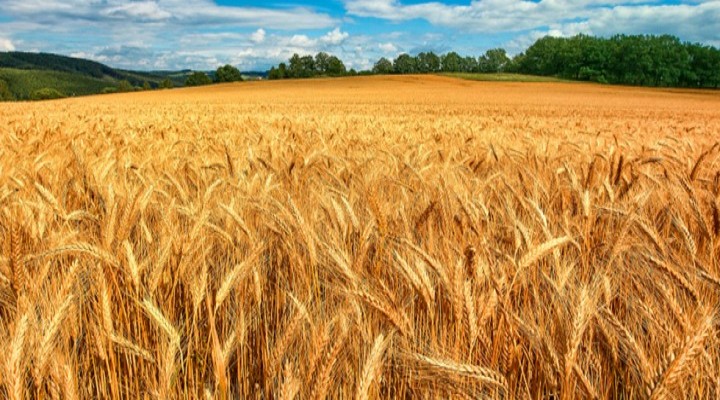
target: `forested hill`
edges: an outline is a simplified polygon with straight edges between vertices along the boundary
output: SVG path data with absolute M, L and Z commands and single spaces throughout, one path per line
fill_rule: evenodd
M 100 63 L 88 60 L 75 58 L 52 54 L 42 53 L 6 52 L 8 53 L 0 53 L 0 68 L 9 68 L 25 70 L 47 70 L 63 72 L 76 73 L 96 78 L 101 78 L 108 77 L 118 79 L 124 79 L 124 75 L 121 72 Z
M 141 72 L 116 69 L 95 61 L 46 53 L 5 52 L 0 54 L 0 68 L 7 68 L 23 70 L 41 70 L 63 72 L 80 74 L 88 77 L 100 79 L 128 80 L 133 85 L 140 86 L 145 82 L 158 83 L 167 77 L 171 77 L 190 72 L 188 71 L 175 71 Z M 177 78 L 177 83 L 182 85 L 185 76 Z
M 94 61 L 46 53 L 0 52 L 0 100 L 20 100 L 96 94 L 106 92 L 131 90 L 135 88 L 152 88 L 182 86 L 191 71 L 165 72 L 144 72 L 120 70 Z

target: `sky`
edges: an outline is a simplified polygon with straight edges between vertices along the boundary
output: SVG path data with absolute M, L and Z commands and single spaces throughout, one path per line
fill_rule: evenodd
M 303 55 L 323 51 L 339 56 L 349 68 L 368 69 L 381 57 L 392 58 L 402 53 L 457 51 L 463 55 L 482 55 L 487 49 L 503 47 L 511 54 L 517 54 L 543 35 L 568 36 L 580 33 L 602 36 L 617 34 L 674 34 L 685 40 L 720 47 L 720 0 L 471 0 L 329 0 L 317 1 L 295 0 L 266 1 L 222 0 L 0 0 L 0 51 L 49 52 L 96 60 L 115 67 L 142 70 L 213 69 L 220 65 L 231 64 L 245 71 L 265 70 L 297 53 Z

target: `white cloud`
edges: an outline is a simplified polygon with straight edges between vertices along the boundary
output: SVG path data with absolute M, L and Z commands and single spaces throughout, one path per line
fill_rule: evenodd
M 12 41 L 8 39 L 0 38 L 0 51 L 14 51 L 15 47 Z
M 388 42 L 389 43 L 382 43 L 378 45 L 378 48 L 385 54 L 389 54 L 396 53 L 398 50 L 396 46 L 392 43 Z
M 304 34 L 297 34 L 292 36 L 287 43 L 291 46 L 307 49 L 317 48 L 321 50 L 340 45 L 348 39 L 350 35 L 346 32 L 341 31 L 339 27 L 318 38 L 311 38 Z
M 251 41 L 258 44 L 264 42 L 266 37 L 266 31 L 261 28 L 256 31 L 250 36 Z
M 346 32 L 341 32 L 340 28 L 336 28 L 332 31 L 327 33 L 327 34 L 320 38 L 321 42 L 327 45 L 338 45 L 343 43 L 350 35 Z
M 283 9 L 252 7 L 221 6 L 212 0 L 143 0 L 139 1 L 127 0 L 2 0 L 2 12 L 16 18 L 37 22 L 59 23 L 66 21 L 69 25 L 79 21 L 99 23 L 111 22 L 115 21 L 134 24 L 141 23 L 163 23 L 184 26 L 207 26 L 230 25 L 237 27 L 260 27 L 287 30 L 327 28 L 338 23 L 335 19 L 326 14 L 302 7 Z
M 304 48 L 308 48 L 316 46 L 317 40 L 315 39 L 311 39 L 306 35 L 302 35 L 293 35 L 290 39 L 288 43 L 292 46 Z
M 167 20 L 173 16 L 173 14 L 160 6 L 157 2 L 149 1 L 142 1 L 140 2 L 135 2 L 120 4 L 100 10 L 100 15 L 110 18 L 115 19 L 142 21 L 162 21 Z
M 179 39 L 181 44 L 185 46 L 192 45 L 196 46 L 200 45 L 207 46 L 218 46 L 228 42 L 242 42 L 243 40 L 247 40 L 248 35 L 231 32 L 219 32 L 217 33 L 197 33 L 184 35 Z

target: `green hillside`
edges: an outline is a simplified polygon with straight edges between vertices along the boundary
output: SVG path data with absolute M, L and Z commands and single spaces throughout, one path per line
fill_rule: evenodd
M 32 99 L 37 92 L 43 89 L 50 89 L 58 92 L 63 96 L 75 96 L 95 94 L 116 90 L 131 90 L 136 87 L 141 87 L 147 83 L 152 88 L 160 87 L 164 80 L 169 79 L 175 87 L 183 86 L 187 75 L 187 71 L 172 72 L 144 72 L 115 69 L 97 62 L 58 55 L 42 53 L 0 52 L 0 87 L 7 87 L 13 99 L 24 100 Z M 0 94 L 1 101 L 4 95 Z
M 76 96 L 102 93 L 106 87 L 116 87 L 116 82 L 109 78 L 102 79 L 90 77 L 76 73 L 41 70 L 25 70 L 9 68 L 0 68 L 0 80 L 5 81 L 10 91 L 16 99 L 22 100 L 31 98 L 32 94 L 38 90 L 46 88 L 51 88 L 56 90 L 67 96 Z

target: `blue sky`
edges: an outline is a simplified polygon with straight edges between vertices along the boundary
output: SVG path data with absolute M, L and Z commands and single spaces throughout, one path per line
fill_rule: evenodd
M 350 68 L 367 69 L 380 57 L 394 57 L 403 52 L 414 53 L 430 49 L 439 53 L 454 50 L 466 55 L 479 55 L 489 48 L 502 47 L 513 55 L 544 35 L 566 36 L 582 33 L 604 36 L 620 33 L 674 34 L 685 40 L 704 43 L 720 47 L 720 1 L 626 0 L 328 0 L 321 1 L 287 0 L 258 2 L 242 0 L 0 0 L 0 50 L 43 51 L 94 59 L 116 67 L 136 69 L 211 69 L 228 62 L 245 70 L 264 69 L 290 57 L 293 53 L 308 54 L 324 51 L 340 56 Z

